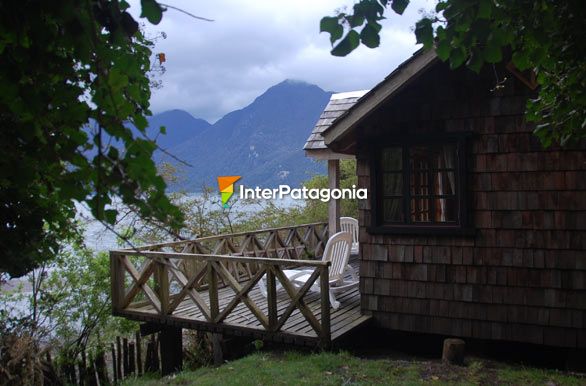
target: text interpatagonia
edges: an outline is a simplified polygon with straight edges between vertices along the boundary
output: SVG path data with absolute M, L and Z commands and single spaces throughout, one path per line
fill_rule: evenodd
M 307 199 L 320 200 L 327 203 L 331 199 L 367 199 L 367 189 L 363 188 L 357 189 L 355 184 L 352 188 L 334 189 L 324 188 L 320 189 L 316 188 L 308 188 L 304 186 L 300 188 L 292 188 L 287 185 L 281 185 L 277 188 L 262 188 L 258 187 L 252 188 L 246 188 L 242 185 L 239 186 L 239 199 L 282 199 L 287 196 L 293 199 Z

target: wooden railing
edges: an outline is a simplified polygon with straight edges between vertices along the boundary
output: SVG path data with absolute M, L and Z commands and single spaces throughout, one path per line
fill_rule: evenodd
M 116 314 L 147 312 L 160 316 L 181 316 L 181 310 L 188 304 L 195 305 L 206 323 L 217 325 L 224 323 L 240 303 L 244 304 L 251 314 L 260 324 L 259 328 L 272 333 L 280 333 L 296 308 L 315 332 L 322 345 L 328 345 L 330 340 L 329 262 L 307 259 L 320 254 L 327 237 L 327 226 L 321 223 L 210 237 L 196 240 L 155 245 L 133 250 L 110 251 L 111 265 L 111 287 L 113 310 Z M 299 288 L 293 285 L 284 271 L 291 268 L 304 269 L 310 274 L 308 280 Z M 306 301 L 306 296 L 312 287 L 318 287 L 322 295 L 319 309 L 320 315 L 316 316 L 316 309 L 311 310 Z M 252 299 L 251 292 L 258 285 L 266 286 L 266 299 L 262 298 L 262 306 Z
M 283 258 L 287 257 L 293 259 L 298 258 L 304 254 L 311 256 L 320 255 L 328 238 L 328 224 L 323 222 L 259 230 L 204 237 L 186 241 L 179 241 L 148 245 L 136 249 L 140 250 L 186 252 L 208 254 Z

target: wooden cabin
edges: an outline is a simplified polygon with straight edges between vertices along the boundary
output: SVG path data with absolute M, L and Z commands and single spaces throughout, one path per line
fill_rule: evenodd
M 586 349 L 586 159 L 583 147 L 544 149 L 533 132 L 535 126 L 524 120 L 526 101 L 535 95 L 535 83 L 529 74 L 520 73 L 510 65 L 486 65 L 478 75 L 465 67 L 452 70 L 431 51 L 419 51 L 370 91 L 337 110 L 334 118 L 316 126 L 306 148 L 310 156 L 315 142 L 318 150 L 356 158 L 359 188 L 369 188 L 369 199 L 360 203 L 360 281 L 361 309 L 377 326 L 395 330 Z

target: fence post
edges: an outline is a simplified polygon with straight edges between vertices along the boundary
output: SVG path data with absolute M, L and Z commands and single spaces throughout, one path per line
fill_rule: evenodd
M 210 317 L 214 323 L 219 313 L 218 287 L 218 281 L 217 274 L 213 266 L 213 261 L 209 260 L 205 263 L 207 263 L 207 275 L 209 296 L 210 308 Z
M 166 315 L 168 311 L 169 307 L 169 283 L 168 270 L 167 266 L 164 262 L 160 261 L 156 261 L 157 268 L 155 277 L 156 281 L 157 295 L 158 295 L 161 307 L 161 314 Z
M 267 297 L 268 307 L 269 331 L 275 331 L 278 321 L 277 304 L 277 300 L 276 283 L 275 276 L 272 265 L 266 264 L 266 275 Z
M 114 383 L 117 383 L 119 379 L 118 380 L 117 364 L 115 348 L 114 343 L 111 343 L 111 347 L 112 365 L 112 371 Z
M 111 289 L 112 309 L 114 313 L 120 311 L 122 301 L 123 303 L 125 292 L 125 280 L 124 270 L 120 260 L 122 256 L 113 251 L 110 251 L 110 273 Z
M 123 338 L 123 346 L 122 344 L 123 350 L 123 376 L 126 377 L 129 375 L 129 363 L 128 340 L 127 338 Z
M 135 343 L 133 342 L 129 342 L 128 352 L 129 366 L 129 374 L 133 374 L 134 375 L 136 373 L 135 368 L 136 370 L 135 361 Z
M 121 340 L 119 336 L 117 336 L 116 339 L 117 354 L 116 361 L 116 367 L 117 377 L 120 382 L 123 379 L 122 370 L 122 351 Z
M 135 341 L 136 339 L 136 354 L 137 372 L 139 376 L 142 375 L 143 371 L 142 354 L 141 340 L 141 336 L 139 331 L 137 331 L 135 335 L 136 336 Z
M 330 314 L 329 284 L 329 270 L 330 262 L 329 264 L 321 266 L 320 279 L 321 307 L 321 329 L 320 344 L 322 349 L 327 349 L 330 347 L 331 339 Z

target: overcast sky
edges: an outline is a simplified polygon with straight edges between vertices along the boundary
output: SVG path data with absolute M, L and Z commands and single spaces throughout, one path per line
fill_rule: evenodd
M 435 0 L 413 0 L 404 15 L 400 16 L 388 11 L 388 19 L 384 21 L 380 47 L 376 49 L 361 47 L 347 57 L 339 58 L 330 55 L 329 34 L 319 32 L 319 22 L 322 16 L 335 14 L 335 9 L 345 5 L 352 6 L 353 0 L 215 0 L 207 1 L 165 0 L 170 4 L 197 15 L 216 20 L 212 22 L 199 21 L 172 9 L 164 13 L 163 20 L 158 26 L 146 25 L 150 37 L 162 31 L 168 35 L 166 39 L 157 41 L 155 52 L 164 52 L 166 56 L 166 72 L 161 78 L 164 87 L 153 92 L 151 107 L 154 113 L 176 108 L 185 110 L 195 116 L 213 122 L 229 112 L 246 106 L 269 87 L 286 79 L 302 80 L 317 85 L 327 91 L 340 92 L 372 88 L 399 64 L 417 50 L 413 30 L 421 9 L 429 10 L 434 7 Z M 140 9 L 139 1 L 132 1 L 132 12 L 136 17 Z

